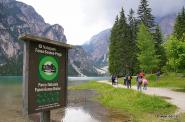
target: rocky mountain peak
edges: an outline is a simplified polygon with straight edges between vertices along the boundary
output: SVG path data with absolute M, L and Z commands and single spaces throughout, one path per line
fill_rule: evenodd
M 18 2 L 14 0 L 0 0 L 0 68 L 5 67 L 6 67 L 12 63 L 18 63 L 13 65 L 17 65 L 19 64 L 23 61 L 22 60 L 21 58 L 23 53 L 23 46 L 22 42 L 18 39 L 19 36 L 23 34 L 30 34 L 47 37 L 50 39 L 55 40 L 61 41 L 65 43 L 67 41 L 65 36 L 63 27 L 57 24 L 53 25 L 48 25 L 50 24 L 45 23 L 44 19 L 37 13 L 36 12 L 33 7 L 30 6 L 21 2 Z M 10 70 L 6 71 L 6 70 L 2 72 L 4 73 L 11 72 Z M 9 69 L 13 69 L 10 66 Z M 21 67 L 17 67 L 18 70 Z
M 66 43 L 67 39 L 66 39 L 65 35 L 61 35 L 61 33 L 64 33 L 64 28 L 57 24 L 50 26 L 46 29 L 44 33 L 43 33 L 46 37 L 51 38 L 55 40 L 58 40 Z
M 21 2 L 15 2 L 11 4 L 17 3 L 14 5 L 19 8 L 20 8 L 21 13 L 18 14 L 19 17 L 21 14 L 25 16 L 23 17 L 30 23 L 45 23 L 43 18 L 38 14 L 37 13 L 33 7 L 28 5 Z
M 90 54 L 93 61 L 94 60 L 96 62 L 97 66 L 104 66 L 105 63 L 107 66 L 107 54 L 110 41 L 110 39 L 111 29 L 107 29 L 103 31 L 92 37 L 88 43 L 83 45 L 83 49 L 84 48 L 86 52 Z
M 176 13 L 172 13 L 167 15 L 166 15 L 162 17 L 158 17 L 156 21 L 157 21 L 158 25 L 159 24 L 164 35 L 164 37 L 166 37 L 172 33 L 173 31 L 174 26 L 176 17 L 178 15 Z
M 58 24 L 50 25 L 46 23 L 45 22 L 43 18 L 34 10 L 34 8 L 21 2 L 18 2 L 14 0 L 0 0 L 0 75 L 4 75 L 10 74 L 17 75 L 21 75 L 23 50 L 23 45 L 21 41 L 17 38 L 22 34 L 30 34 L 47 37 L 49 39 L 61 41 L 65 43 L 67 42 L 67 40 L 64 34 L 64 28 Z M 69 53 L 69 74 L 75 76 L 94 76 L 98 75 L 98 73 L 89 55 L 85 52 L 83 48 L 79 46 L 75 46 Z

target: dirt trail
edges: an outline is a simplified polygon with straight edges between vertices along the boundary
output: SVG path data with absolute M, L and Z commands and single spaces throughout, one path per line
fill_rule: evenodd
M 185 112 L 185 93 L 177 92 L 171 90 L 167 88 L 160 88 L 148 87 L 147 90 L 142 90 L 143 93 L 150 95 L 154 95 L 164 97 L 166 101 L 170 102 L 172 104 L 176 105 L 179 109 L 180 110 L 176 113 L 181 113 Z M 98 81 L 98 82 L 107 84 L 112 85 L 112 83 L 107 81 Z M 120 84 L 119 84 L 116 86 L 113 87 L 121 88 L 125 88 L 127 87 Z M 132 86 L 132 89 L 137 90 L 136 86 Z

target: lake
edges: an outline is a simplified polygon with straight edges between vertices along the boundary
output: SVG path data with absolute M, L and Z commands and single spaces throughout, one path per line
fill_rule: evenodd
M 77 85 L 84 82 L 95 80 L 97 81 L 98 80 L 108 80 L 111 78 L 109 77 L 68 77 L 68 85 Z M 8 84 L 6 85 L 11 84 L 9 85 L 21 84 L 22 82 L 22 76 L 0 76 L 0 82 L 1 86 L 3 83 L 3 85 Z
M 52 110 L 51 115 L 52 122 L 72 122 L 76 121 L 81 122 L 106 122 L 112 120 L 119 122 L 126 121 L 130 119 L 122 113 L 119 112 L 114 110 L 110 110 L 102 106 L 99 103 L 92 100 L 92 97 L 96 95 L 95 91 L 89 90 L 85 90 L 73 91 L 69 90 L 68 93 L 68 104 L 66 108 L 62 108 L 54 110 Z M 22 100 L 21 102 L 22 97 L 21 92 L 22 94 L 22 77 L 20 76 L 0 76 L 0 122 L 31 122 L 29 121 L 39 122 L 39 114 L 35 114 L 28 116 L 22 114 Z M 68 84 L 69 86 L 73 85 L 77 85 L 81 83 L 86 82 L 93 80 L 108 80 L 111 78 L 107 77 L 69 77 L 68 80 L 69 80 Z

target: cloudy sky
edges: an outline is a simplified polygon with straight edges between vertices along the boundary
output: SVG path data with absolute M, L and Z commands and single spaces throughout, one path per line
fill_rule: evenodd
M 44 18 L 47 23 L 52 24 L 59 24 L 64 27 L 64 32 L 67 38 L 69 44 L 73 44 L 78 45 L 82 44 L 89 40 L 92 36 L 107 28 L 111 28 L 114 22 L 116 15 L 120 12 L 121 8 L 122 7 L 123 7 L 127 15 L 130 8 L 137 10 L 138 6 L 140 0 L 18 0 L 16 1 L 21 1 L 29 5 L 33 6 L 38 13 Z M 183 6 L 185 6 L 185 0 L 149 0 L 150 6 L 152 8 L 152 12 L 154 16 L 162 16 L 179 11 L 182 7 Z

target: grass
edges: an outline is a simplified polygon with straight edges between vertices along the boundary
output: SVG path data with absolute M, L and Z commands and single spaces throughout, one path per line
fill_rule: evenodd
M 181 92 L 185 92 L 185 76 L 183 74 L 179 73 L 165 73 L 167 74 L 162 74 L 158 80 L 157 81 L 157 76 L 154 74 L 148 74 L 146 75 L 146 79 L 148 79 L 149 83 L 149 87 L 161 87 L 170 88 L 174 90 L 175 91 Z M 132 80 L 132 85 L 136 85 L 136 79 L 134 76 Z M 123 78 L 121 78 L 117 81 L 119 81 L 119 83 L 123 84 Z
M 168 74 L 164 74 L 160 76 L 159 80 L 155 80 L 157 79 L 155 75 L 149 75 L 145 76 L 147 77 L 148 80 L 149 78 L 149 86 L 152 87 L 165 87 L 170 88 L 174 91 L 181 92 L 185 92 L 185 78 L 183 74 L 179 73 L 166 73 Z
M 112 86 L 105 84 L 98 83 L 94 81 L 86 83 L 85 83 L 78 86 L 70 87 L 70 89 L 76 90 L 87 89 L 91 89 L 95 90 L 100 94 L 96 98 L 100 103 L 106 107 L 118 110 L 123 112 L 123 113 L 127 112 L 131 119 L 131 121 L 140 122 L 146 122 L 150 121 L 154 122 L 154 120 L 157 122 L 164 121 L 164 120 L 157 117 L 157 115 L 161 115 L 172 114 L 175 112 L 176 108 L 175 106 L 168 103 L 159 97 L 155 96 L 151 96 L 143 94 L 143 93 L 132 90 L 119 88 L 113 88 Z M 173 121 L 177 121 L 172 119 L 171 119 Z
M 181 92 L 185 92 L 185 88 L 181 89 L 173 89 L 173 91 Z

